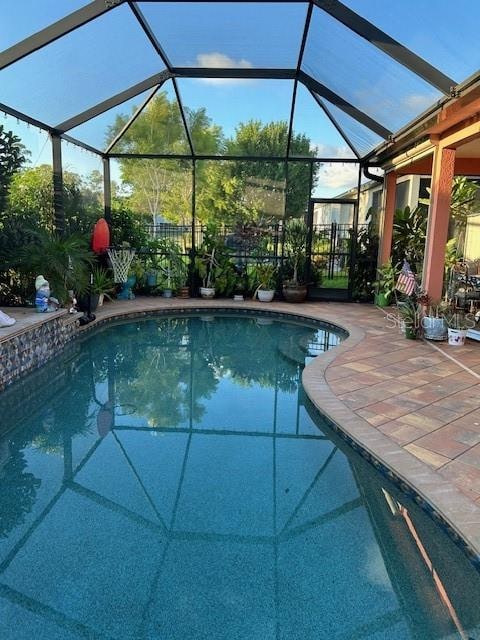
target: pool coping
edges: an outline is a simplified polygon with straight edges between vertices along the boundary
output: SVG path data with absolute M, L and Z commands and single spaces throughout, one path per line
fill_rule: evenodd
M 312 321 L 319 322 L 344 331 L 347 335 L 340 344 L 330 350 L 315 357 L 306 365 L 302 375 L 304 389 L 313 406 L 325 416 L 329 425 L 356 451 L 405 494 L 412 499 L 438 523 L 455 543 L 462 548 L 475 566 L 480 569 L 480 508 L 451 483 L 425 464 L 355 413 L 340 400 L 330 388 L 326 379 L 326 371 L 336 358 L 358 345 L 366 336 L 366 331 L 343 319 L 333 318 L 328 303 L 308 303 L 297 305 L 286 303 L 260 303 L 256 301 L 235 302 L 227 299 L 210 300 L 192 299 L 187 300 L 150 298 L 138 298 L 120 305 L 113 303 L 99 310 L 95 321 L 78 328 L 74 340 L 114 321 L 139 319 L 154 316 L 226 311 L 248 316 L 257 312 L 275 317 L 287 317 L 294 321 Z

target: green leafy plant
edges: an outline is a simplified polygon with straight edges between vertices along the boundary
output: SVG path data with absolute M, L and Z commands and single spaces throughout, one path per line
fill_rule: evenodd
M 103 267 L 97 265 L 92 268 L 92 277 L 91 292 L 96 295 L 107 294 L 111 293 L 115 290 L 115 286 L 111 272 Z
M 256 281 L 256 285 L 257 289 L 274 290 L 276 286 L 277 269 L 276 265 L 270 262 L 261 262 L 256 264 L 254 270 L 254 277 Z
M 386 263 L 377 269 L 377 279 L 374 283 L 374 292 L 377 294 L 383 294 L 389 302 L 391 298 L 394 295 L 396 283 L 399 271 L 398 265 L 393 265 L 391 257 Z
M 414 297 L 405 297 L 399 301 L 398 300 L 397 307 L 398 313 L 404 325 L 406 337 L 415 338 L 418 334 L 421 323 L 421 315 L 422 311 L 420 306 Z
M 425 206 L 420 205 L 414 209 L 410 209 L 408 206 L 403 209 L 398 209 L 395 213 L 393 227 L 392 250 L 392 260 L 394 264 L 402 263 L 405 258 L 416 273 L 421 272 L 425 248 L 425 244 L 427 223 L 427 210 Z

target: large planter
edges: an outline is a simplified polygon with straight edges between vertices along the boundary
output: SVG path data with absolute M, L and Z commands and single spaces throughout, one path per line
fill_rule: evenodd
M 271 302 L 273 299 L 275 294 L 275 290 L 258 289 L 257 293 L 257 297 L 260 302 Z
M 465 342 L 467 331 L 466 329 L 458 329 L 448 328 L 448 344 L 454 346 L 464 346 Z
M 178 291 L 177 297 L 181 299 L 188 299 L 190 296 L 190 291 L 188 286 L 183 286 L 185 287 L 180 287 Z
M 297 285 L 283 284 L 283 296 L 287 302 L 298 303 L 302 302 L 306 299 L 307 295 L 307 285 Z
M 446 340 L 447 336 L 447 325 L 444 318 L 435 317 L 429 316 L 425 316 L 422 320 L 422 325 L 425 338 L 429 340 L 439 341 Z
M 206 299 L 210 299 L 214 298 L 215 294 L 215 288 L 211 287 L 200 287 L 200 294 L 202 298 Z
M 82 312 L 86 313 L 93 312 L 97 309 L 99 302 L 99 294 L 84 294 L 77 297 L 77 308 Z

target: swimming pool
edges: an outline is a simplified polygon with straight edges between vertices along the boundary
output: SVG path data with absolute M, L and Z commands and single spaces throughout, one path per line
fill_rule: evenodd
M 98 638 L 183 640 L 196 639 L 313 639 L 370 640 L 480 638 L 480 581 L 478 573 L 438 527 L 338 438 L 308 402 L 299 380 L 306 361 L 339 342 L 340 335 L 316 324 L 296 324 L 266 316 L 204 315 L 157 318 L 111 325 L 68 347 L 59 359 L 13 387 L 1 397 L 0 470 L 0 637 L 9 640 Z

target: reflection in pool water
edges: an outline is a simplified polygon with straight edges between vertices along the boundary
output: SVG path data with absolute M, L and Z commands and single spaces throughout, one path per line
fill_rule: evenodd
M 0 403 L 4 436 L 0 435 L 0 637 L 8 640 L 97 638 L 186 640 L 191 639 L 414 639 L 423 640 L 480 638 L 480 576 L 439 529 L 336 437 L 306 399 L 299 380 L 306 361 L 339 341 L 338 336 L 322 329 L 259 318 L 218 317 L 210 319 L 183 317 L 146 320 L 111 326 L 68 348 L 61 358 L 2 395 Z

